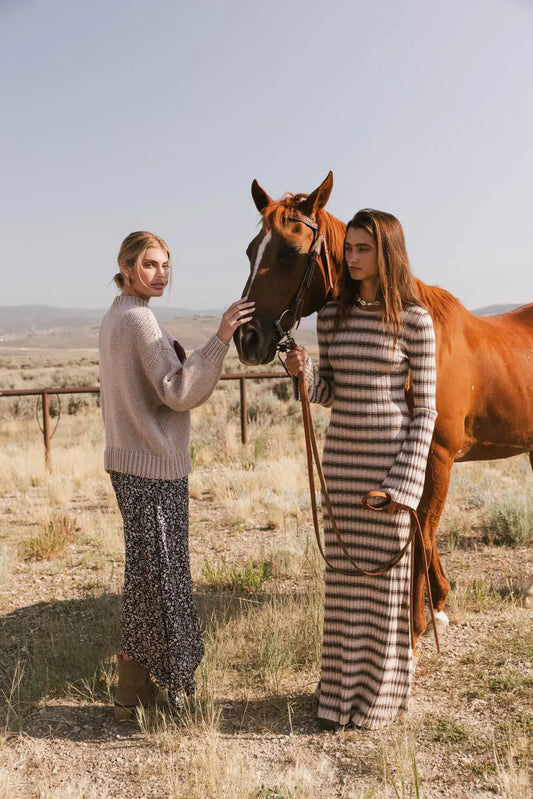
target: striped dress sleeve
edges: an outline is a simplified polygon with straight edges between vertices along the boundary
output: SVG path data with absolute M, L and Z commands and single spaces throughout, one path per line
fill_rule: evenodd
M 334 397 L 334 376 L 333 369 L 330 363 L 328 353 L 328 344 L 333 328 L 333 319 L 331 314 L 326 314 L 320 311 L 317 318 L 317 334 L 319 349 L 319 363 L 318 370 L 314 368 L 312 361 L 309 357 L 305 365 L 305 378 L 308 390 L 310 402 L 321 404 L 327 407 L 331 407 Z
M 381 489 L 389 494 L 394 502 L 404 505 L 416 510 L 423 491 L 427 461 L 437 413 L 435 399 L 436 387 L 435 335 L 432 321 L 428 312 L 419 308 L 412 308 L 406 317 L 405 324 L 405 347 L 410 366 L 414 405 L 413 411 L 407 435 L 393 465 L 381 485 Z

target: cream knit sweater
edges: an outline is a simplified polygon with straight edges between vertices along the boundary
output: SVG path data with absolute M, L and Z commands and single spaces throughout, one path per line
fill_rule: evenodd
M 182 478 L 191 471 L 189 448 L 190 428 L 190 410 L 206 401 L 216 386 L 228 347 L 217 335 L 213 335 L 203 347 L 192 352 L 189 358 L 181 364 L 174 349 L 172 337 L 159 324 L 145 301 L 137 297 L 118 295 L 103 320 L 99 335 L 101 405 L 104 420 L 106 444 L 104 459 L 105 469 L 143 477 L 169 480 Z

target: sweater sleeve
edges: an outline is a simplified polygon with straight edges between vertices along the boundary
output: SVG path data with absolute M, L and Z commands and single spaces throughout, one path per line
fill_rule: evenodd
M 149 315 L 144 315 L 136 330 L 136 342 L 146 378 L 163 404 L 177 411 L 187 411 L 199 406 L 207 400 L 215 388 L 221 373 L 224 358 L 230 348 L 215 333 L 204 346 L 193 351 L 182 364 L 179 359 L 168 337 L 163 334 L 154 316 L 149 311 Z
M 427 461 L 437 413 L 435 399 L 436 385 L 435 338 L 433 325 L 430 315 L 425 311 L 416 308 L 416 312 L 406 323 L 405 344 L 411 372 L 414 406 L 407 434 L 402 446 L 390 470 L 381 485 L 381 489 L 389 494 L 393 501 L 416 510 L 423 491 Z
M 304 372 L 310 402 L 321 404 L 327 407 L 331 407 L 334 399 L 334 372 L 329 360 L 328 350 L 329 336 L 332 327 L 331 320 L 325 318 L 319 313 L 317 320 L 317 334 L 319 349 L 319 361 L 318 370 L 314 367 L 310 357 L 306 360 Z

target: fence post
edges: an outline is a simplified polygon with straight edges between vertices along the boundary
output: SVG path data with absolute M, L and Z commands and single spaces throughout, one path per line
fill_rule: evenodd
M 50 420 L 50 403 L 49 398 L 50 394 L 57 394 L 100 393 L 100 387 L 88 387 L 63 387 L 39 389 L 7 390 L 0 389 L 0 397 L 27 396 L 41 396 L 42 404 L 43 424 L 42 428 L 45 451 L 45 462 L 47 470 L 52 472 Z M 246 389 L 246 378 L 249 377 L 257 380 L 271 378 L 285 378 L 285 373 L 241 374 L 221 374 L 221 380 L 238 380 L 240 385 L 240 400 L 241 442 L 246 445 L 248 438 L 247 431 L 248 415 Z
M 247 444 L 247 411 L 246 388 L 246 380 L 243 376 L 239 378 L 240 388 L 240 399 L 241 421 L 241 440 L 242 444 Z
M 50 421 L 49 408 L 49 395 L 45 390 L 42 394 L 43 429 L 43 434 L 45 450 L 45 464 L 49 472 L 52 472 L 51 457 Z

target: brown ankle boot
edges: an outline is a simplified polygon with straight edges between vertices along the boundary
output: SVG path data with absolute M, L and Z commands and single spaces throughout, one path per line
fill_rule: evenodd
M 135 719 L 135 708 L 139 706 L 147 707 L 160 706 L 168 706 L 168 698 L 165 691 L 160 688 L 152 679 L 148 671 L 140 664 L 132 660 L 126 660 L 121 653 L 118 657 L 118 686 L 115 694 L 114 713 L 115 722 L 128 721 Z

